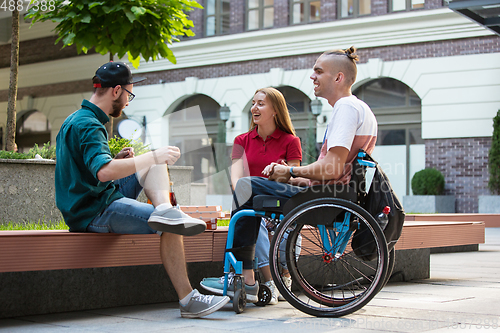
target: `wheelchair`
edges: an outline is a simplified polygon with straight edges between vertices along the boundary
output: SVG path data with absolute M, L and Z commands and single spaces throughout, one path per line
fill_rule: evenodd
M 237 260 L 231 251 L 234 238 L 234 227 L 237 220 L 243 216 L 265 217 L 273 220 L 276 226 L 271 242 L 269 259 L 272 277 L 281 295 L 295 308 L 310 315 L 321 317 L 340 317 L 357 311 L 369 302 L 383 287 L 390 277 L 394 263 L 394 248 L 389 252 L 384 234 L 376 220 L 362 206 L 366 191 L 365 178 L 366 168 L 375 166 L 374 161 L 365 159 L 366 155 L 361 149 L 352 165 L 351 182 L 347 185 L 318 185 L 306 188 L 289 199 L 278 198 L 274 196 L 259 195 L 254 197 L 253 208 L 239 211 L 232 216 L 229 226 L 224 265 L 225 276 L 223 294 L 226 295 L 228 286 L 228 274 L 233 271 L 234 294 L 232 307 L 237 314 L 243 312 L 246 305 L 245 286 L 242 275 L 242 262 Z M 292 280 L 291 289 L 287 288 L 282 277 L 283 262 L 290 273 Z M 266 304 L 270 292 L 264 288 L 258 294 L 260 305 Z

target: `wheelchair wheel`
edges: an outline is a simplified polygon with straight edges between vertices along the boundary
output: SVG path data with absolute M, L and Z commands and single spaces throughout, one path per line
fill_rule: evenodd
M 384 284 L 384 286 L 389 282 L 390 278 L 391 278 L 395 263 L 395 248 L 393 247 L 388 253 L 388 258 L 389 256 L 388 263 L 388 267 L 386 276 Z
M 271 272 L 277 287 L 286 300 L 296 308 L 311 315 L 325 317 L 337 317 L 349 314 L 360 309 L 370 301 L 383 287 L 388 267 L 388 252 L 384 234 L 373 217 L 365 210 L 352 202 L 336 198 L 320 198 L 300 204 L 287 214 L 277 229 L 271 243 L 270 256 Z M 283 265 L 289 270 L 293 281 L 291 290 L 286 288 L 280 272 Z M 352 238 L 356 238 L 355 245 Z
M 246 298 L 244 294 L 241 289 L 239 289 L 235 291 L 233 299 L 233 309 L 235 312 L 235 313 L 239 314 L 243 312 L 246 306 Z
M 257 306 L 263 306 L 268 305 L 272 298 L 272 293 L 269 287 L 264 284 L 259 284 L 258 299 L 259 300 L 255 303 L 253 303 Z

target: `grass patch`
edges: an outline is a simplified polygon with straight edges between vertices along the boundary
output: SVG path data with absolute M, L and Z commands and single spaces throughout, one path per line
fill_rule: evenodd
M 229 223 L 230 219 L 218 219 L 217 221 L 217 225 L 220 226 L 229 226 Z
M 68 230 L 69 228 L 62 219 L 61 221 L 55 222 L 48 222 L 50 223 L 44 222 L 9 222 L 5 224 L 0 224 L 0 231 L 11 230 Z

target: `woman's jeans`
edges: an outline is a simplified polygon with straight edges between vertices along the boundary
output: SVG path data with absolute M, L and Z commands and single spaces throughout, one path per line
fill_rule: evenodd
M 269 265 L 269 259 L 270 243 L 268 234 L 268 230 L 264 219 L 261 220 L 258 237 L 256 242 L 255 253 L 256 258 L 257 256 L 258 267 L 261 268 Z M 285 253 L 286 249 L 286 242 L 288 238 L 288 231 L 284 236 L 279 246 L 280 256 L 280 263 L 283 268 L 288 269 L 286 263 L 286 257 Z M 297 238 L 296 245 L 296 255 L 299 256 L 301 249 L 301 244 L 302 236 L 299 234 Z

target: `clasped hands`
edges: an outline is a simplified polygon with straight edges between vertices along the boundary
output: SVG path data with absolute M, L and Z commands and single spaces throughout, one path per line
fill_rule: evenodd
M 283 162 L 279 163 L 274 162 L 265 167 L 263 171 L 262 172 L 263 175 L 268 176 L 268 179 L 274 181 L 285 183 L 287 183 L 289 180 L 291 176 L 289 171 L 290 169 L 286 162 L 282 161 Z

